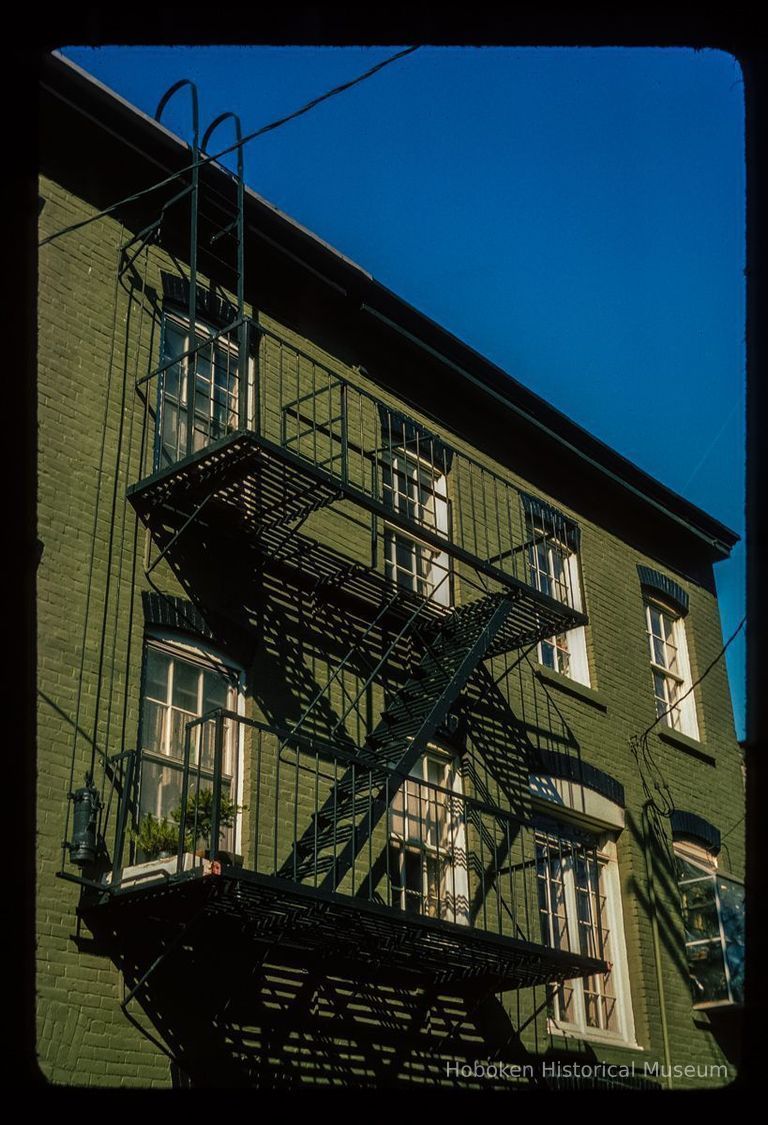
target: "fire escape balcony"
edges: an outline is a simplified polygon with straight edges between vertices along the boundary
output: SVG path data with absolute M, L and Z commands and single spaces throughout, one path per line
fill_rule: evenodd
M 166 558 L 189 595 L 205 613 L 226 589 L 231 620 L 246 620 L 255 595 L 241 578 L 237 594 L 224 562 L 248 552 L 247 576 L 271 572 L 375 606 L 390 602 L 393 613 L 407 616 L 421 602 L 423 619 L 444 617 L 451 607 L 494 593 L 504 593 L 512 607 L 495 642 L 495 652 L 521 647 L 587 622 L 571 589 L 568 566 L 561 566 L 562 583 L 543 581 L 536 552 L 569 555 L 569 522 L 544 504 L 533 528 L 526 521 L 520 492 L 497 473 L 269 331 L 249 325 L 260 337 L 244 386 L 234 338 L 242 347 L 242 325 L 238 322 L 168 359 L 147 377 L 147 414 L 155 435 L 145 442 L 152 467 L 127 495 L 160 552 L 150 569 Z M 349 537 L 350 516 L 357 521 L 356 540 Z
M 405 774 L 374 757 L 262 724 L 219 709 L 187 724 L 184 747 L 182 801 L 177 815 L 178 851 L 171 859 L 137 857 L 126 866 L 131 779 L 126 785 L 116 830 L 113 870 L 81 899 L 80 911 L 92 931 L 129 944 L 132 937 L 152 935 L 162 957 L 187 953 L 204 965 L 217 963 L 223 955 L 248 967 L 273 948 L 303 964 L 321 962 L 326 972 L 363 973 L 418 989 L 427 983 L 459 989 L 507 989 L 561 981 L 607 971 L 602 956 L 601 911 L 597 895 L 586 897 L 578 935 L 558 928 L 551 892 L 561 868 L 573 862 L 597 878 L 597 856 L 587 838 L 559 837 L 518 813 L 484 797 L 482 779 L 468 766 L 435 774 L 422 769 Z M 230 741 L 244 739 L 254 798 L 246 808 L 225 799 L 221 767 Z M 358 838 L 352 865 L 340 862 L 345 847 Z

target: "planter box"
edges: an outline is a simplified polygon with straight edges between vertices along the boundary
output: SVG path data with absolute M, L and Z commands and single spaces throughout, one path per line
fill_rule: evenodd
M 158 858 L 123 868 L 122 873 L 116 885 L 125 886 L 161 880 L 165 882 L 166 876 L 176 874 L 177 868 L 177 855 L 165 858 Z M 209 874 L 211 870 L 211 865 L 210 861 L 198 855 L 188 852 L 183 854 L 183 870 L 187 871 L 197 867 L 201 868 L 204 874 Z M 108 885 L 113 881 L 111 872 L 104 877 L 103 882 Z

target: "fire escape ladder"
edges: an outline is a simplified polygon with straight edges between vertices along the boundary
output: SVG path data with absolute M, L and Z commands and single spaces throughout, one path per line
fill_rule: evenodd
M 321 890 L 334 891 L 347 875 L 370 836 L 391 805 L 391 801 L 444 720 L 478 664 L 484 659 L 508 616 L 516 595 L 505 593 L 489 595 L 455 611 L 445 619 L 427 647 L 421 662 L 412 668 L 410 677 L 382 713 L 378 723 L 368 736 L 358 764 L 353 762 L 338 782 L 278 874 L 301 879 L 322 874 Z

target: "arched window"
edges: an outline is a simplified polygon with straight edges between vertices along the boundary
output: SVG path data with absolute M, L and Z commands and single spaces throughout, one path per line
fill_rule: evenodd
M 547 946 L 606 961 L 608 972 L 551 985 L 548 997 L 549 1031 L 569 1037 L 634 1045 L 635 1038 L 626 950 L 617 849 L 617 841 L 624 825 L 624 807 L 608 796 L 572 779 L 539 773 L 531 774 L 530 785 L 536 811 L 536 869 L 541 940 Z
M 198 322 L 193 340 L 187 323 L 180 317 L 166 313 L 163 320 L 162 341 L 162 363 L 167 364 L 178 357 L 178 361 L 167 367 L 158 378 L 157 421 L 157 438 L 155 452 L 155 467 L 159 468 L 176 463 L 190 452 L 196 452 L 240 427 L 244 429 L 247 422 L 239 423 L 239 390 L 240 364 L 236 333 L 228 334 Z M 187 433 L 191 418 L 191 439 Z
M 461 775 L 457 758 L 433 745 L 418 761 L 393 798 L 389 815 L 389 873 L 393 905 L 407 911 L 465 925 L 469 923 L 469 903 L 465 815 Z
M 550 505 L 524 493 L 522 497 L 525 520 L 528 573 L 528 580 L 535 589 L 581 612 L 583 608 L 579 555 L 580 533 L 576 524 Z M 537 644 L 538 661 L 545 666 L 589 687 L 590 679 L 585 626 L 576 626 L 566 632 L 544 639 Z
M 382 469 L 383 501 L 391 511 L 447 540 L 450 533 L 450 509 L 447 493 L 447 476 L 430 462 L 404 449 L 396 448 L 384 458 Z M 448 554 L 401 531 L 386 527 L 385 532 L 385 569 L 387 578 L 398 585 L 447 606 L 452 603 L 450 562 Z
M 668 726 L 695 739 L 699 739 L 699 733 L 688 651 L 683 617 L 671 604 L 658 597 L 647 595 L 644 600 L 653 687 L 657 718 Z
M 139 831 L 148 818 L 163 825 L 171 835 L 178 822 L 184 776 L 185 737 L 188 723 L 217 708 L 236 713 L 242 710 L 242 670 L 226 661 L 212 649 L 170 633 L 156 631 L 147 637 L 145 644 L 140 742 L 141 760 L 139 802 Z M 228 812 L 218 847 L 234 853 L 238 846 L 238 808 L 241 789 L 241 733 L 235 720 L 225 719 L 223 723 L 221 764 L 222 808 Z M 189 809 L 203 810 L 213 790 L 214 778 L 216 722 L 212 719 L 190 728 L 188 791 Z M 148 840 L 138 847 L 149 858 Z
M 638 574 L 643 592 L 645 617 L 657 720 L 670 728 L 698 740 L 699 734 L 695 697 L 692 687 L 692 675 L 684 619 L 688 612 L 689 599 L 684 589 L 670 577 L 644 565 L 638 565 Z

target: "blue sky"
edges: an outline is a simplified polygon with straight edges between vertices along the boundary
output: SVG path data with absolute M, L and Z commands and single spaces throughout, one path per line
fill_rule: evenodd
M 421 48 L 371 79 L 246 147 L 246 180 L 254 189 L 364 267 L 374 276 L 654 476 L 744 535 L 745 361 L 745 185 L 742 78 L 737 62 L 724 52 L 668 48 Z M 202 129 L 225 109 L 239 112 L 246 132 L 285 114 L 394 53 L 397 48 L 257 47 L 240 48 L 72 47 L 64 54 L 151 116 L 166 88 L 182 76 L 194 79 L 200 89 Z M 745 609 L 744 542 L 716 570 L 725 639 L 734 631 Z M 738 733 L 744 734 L 745 648 L 743 630 L 727 654 Z M 164 123 L 188 138 L 190 117 L 183 96 L 169 104 Z M 223 126 L 216 148 L 230 140 Z

